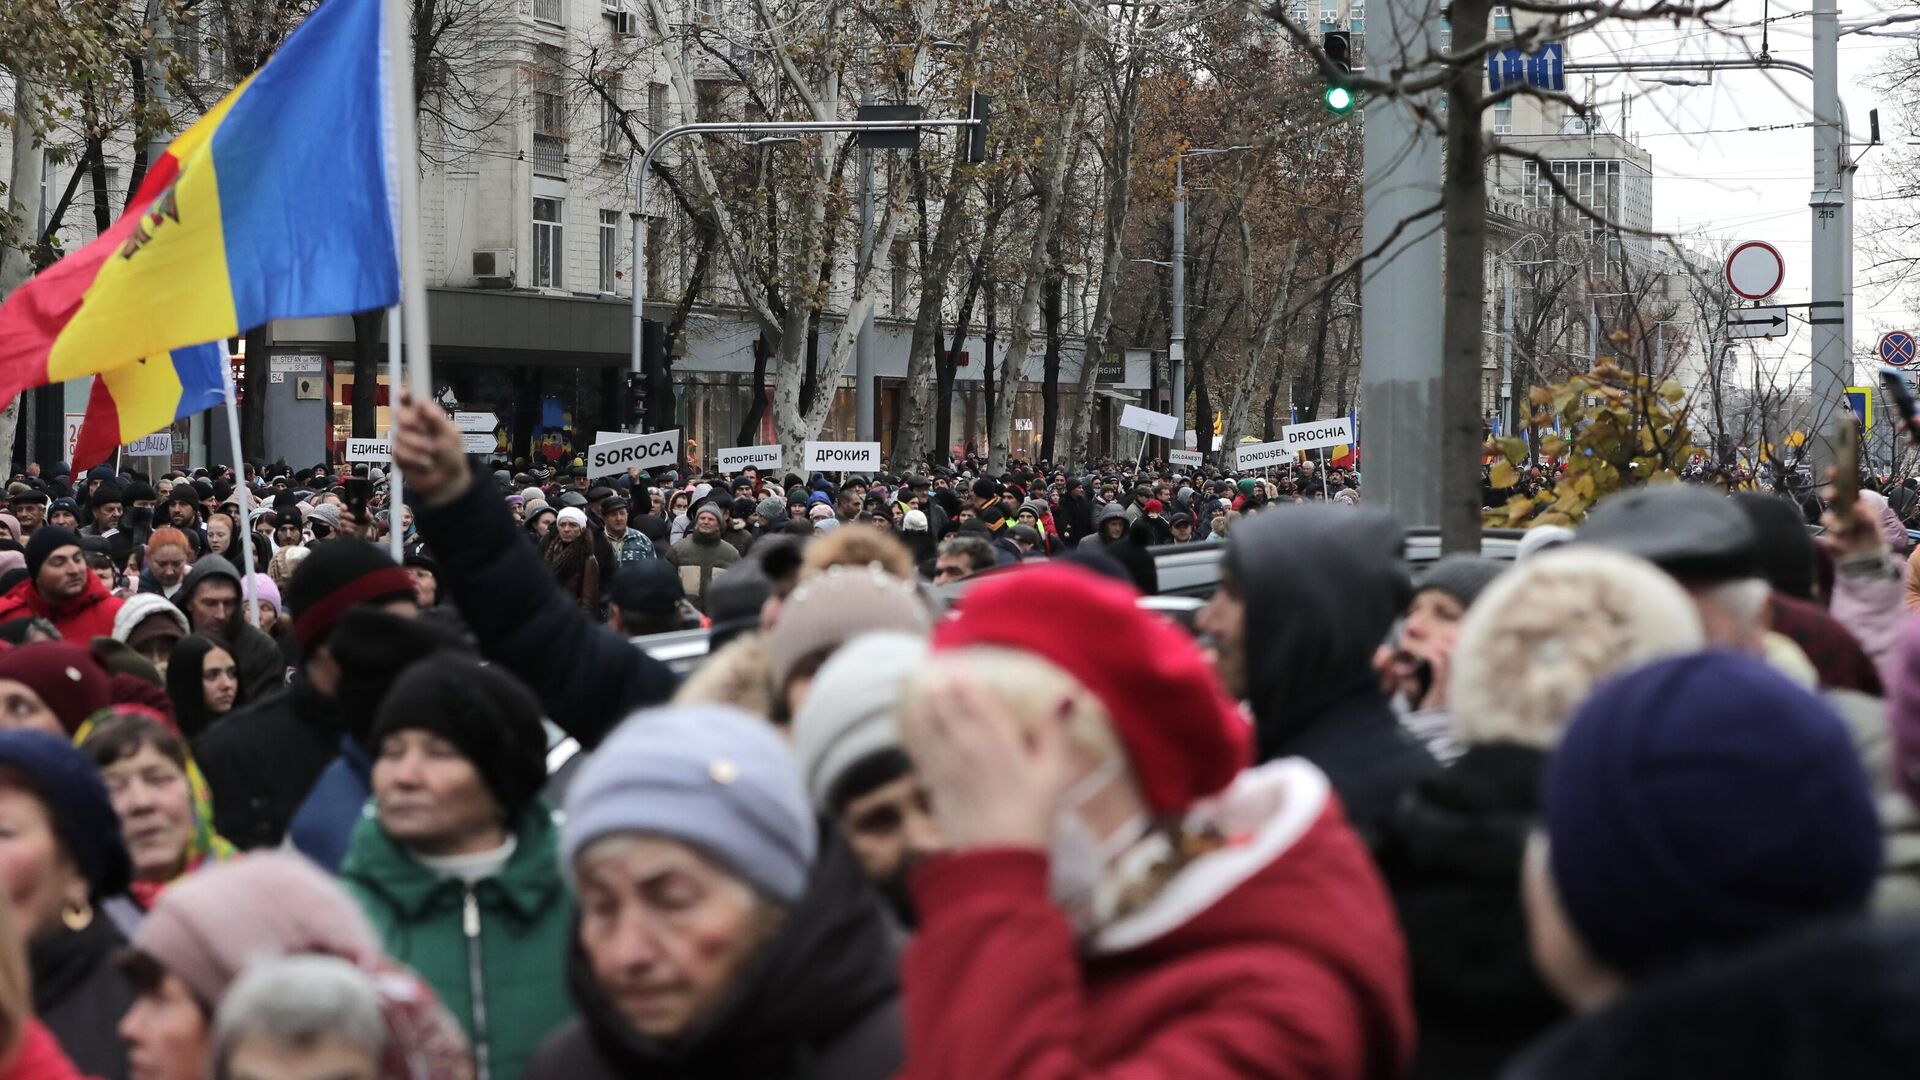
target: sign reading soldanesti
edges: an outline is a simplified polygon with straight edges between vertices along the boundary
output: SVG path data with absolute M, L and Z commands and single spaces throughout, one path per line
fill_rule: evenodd
M 615 435 L 593 445 L 587 455 L 587 475 L 589 479 L 623 473 L 630 467 L 645 468 L 675 463 L 678 459 L 680 436 L 679 428 L 670 431 L 632 435 Z
M 1198 450 L 1171 450 L 1168 454 L 1168 462 L 1173 465 L 1197 467 L 1203 464 L 1203 456 Z
M 763 445 L 729 448 L 719 451 L 717 464 L 720 471 L 728 473 L 737 472 L 751 467 L 763 470 L 779 470 L 782 466 L 782 447 L 778 444 Z
M 881 465 L 881 450 L 879 442 L 832 442 L 808 441 L 805 445 L 805 468 L 810 471 L 878 470 Z

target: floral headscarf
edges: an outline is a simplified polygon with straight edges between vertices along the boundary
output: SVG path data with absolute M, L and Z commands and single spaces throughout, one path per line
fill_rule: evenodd
M 178 875 L 166 882 L 133 881 L 128 892 L 142 911 L 150 910 L 163 891 L 175 881 L 192 873 L 210 860 L 218 862 L 235 857 L 238 849 L 215 831 L 213 805 L 210 787 L 195 762 L 185 740 L 161 714 L 149 708 L 121 704 L 102 710 L 81 724 L 75 733 L 74 744 L 82 748 L 98 721 L 117 715 L 135 715 L 151 719 L 180 739 L 185 760 L 184 774 L 188 785 L 193 824 L 182 869 Z

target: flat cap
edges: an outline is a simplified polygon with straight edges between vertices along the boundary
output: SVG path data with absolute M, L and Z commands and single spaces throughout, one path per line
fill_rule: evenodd
M 1682 583 L 1710 583 L 1759 576 L 1757 535 L 1748 517 L 1725 496 L 1705 488 L 1682 485 L 1634 488 L 1604 499 L 1578 531 L 1576 542 L 1597 544 L 1646 559 Z

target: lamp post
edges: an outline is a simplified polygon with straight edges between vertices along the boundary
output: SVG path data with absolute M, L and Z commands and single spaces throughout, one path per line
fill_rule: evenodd
M 1173 448 L 1181 448 L 1181 435 L 1184 430 L 1186 377 L 1184 361 L 1185 335 L 1185 276 L 1186 192 L 1184 184 L 1184 158 L 1214 156 L 1252 149 L 1250 144 L 1217 148 L 1187 149 L 1176 155 L 1176 181 L 1172 210 L 1172 284 L 1169 347 L 1168 351 L 1174 415 L 1176 420 Z

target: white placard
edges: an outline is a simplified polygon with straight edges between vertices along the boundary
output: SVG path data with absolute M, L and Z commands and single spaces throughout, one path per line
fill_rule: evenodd
M 497 416 L 490 412 L 456 412 L 453 417 L 456 427 L 463 433 L 481 433 L 490 434 L 495 431 L 499 423 Z
M 323 359 L 320 355 L 302 354 L 298 355 L 275 355 L 270 358 L 269 374 L 315 374 L 323 372 Z
M 492 454 L 498 449 L 498 441 L 495 435 L 490 431 L 479 433 L 462 433 L 463 452 L 467 454 Z
M 1174 465 L 1198 467 L 1203 464 L 1203 456 L 1200 452 L 1193 450 L 1171 450 L 1168 455 L 1168 462 Z
M 1139 431 L 1162 438 L 1172 438 L 1178 430 L 1178 421 L 1173 415 L 1156 413 L 1133 405 L 1126 405 L 1118 424 L 1123 428 Z
M 1030 418 L 1016 418 L 1013 423 L 1013 430 L 1018 431 L 1030 431 L 1034 430 L 1034 421 Z
M 589 480 L 603 476 L 623 473 L 630 467 L 649 468 L 654 466 L 672 464 L 678 460 L 680 429 L 671 431 L 619 436 L 594 444 L 587 454 L 587 476 Z
M 1288 463 L 1294 459 L 1294 455 L 1282 441 L 1239 445 L 1235 451 L 1235 466 L 1241 470 L 1257 470 Z
M 1283 428 L 1281 442 L 1291 451 L 1309 450 L 1352 443 L 1351 419 L 1344 417 L 1314 421 L 1300 424 L 1288 425 Z
M 125 445 L 125 453 L 129 456 L 156 456 L 171 455 L 173 448 L 171 431 L 157 432 Z
M 348 439 L 343 460 L 350 462 L 384 462 L 391 459 L 391 448 L 387 439 Z
M 805 445 L 805 468 L 810 471 L 833 471 L 876 470 L 881 467 L 881 451 L 879 442 L 824 442 L 808 441 Z
M 722 473 L 733 473 L 752 467 L 762 470 L 779 470 L 782 466 L 782 447 L 778 444 L 728 448 L 719 451 L 717 466 Z

